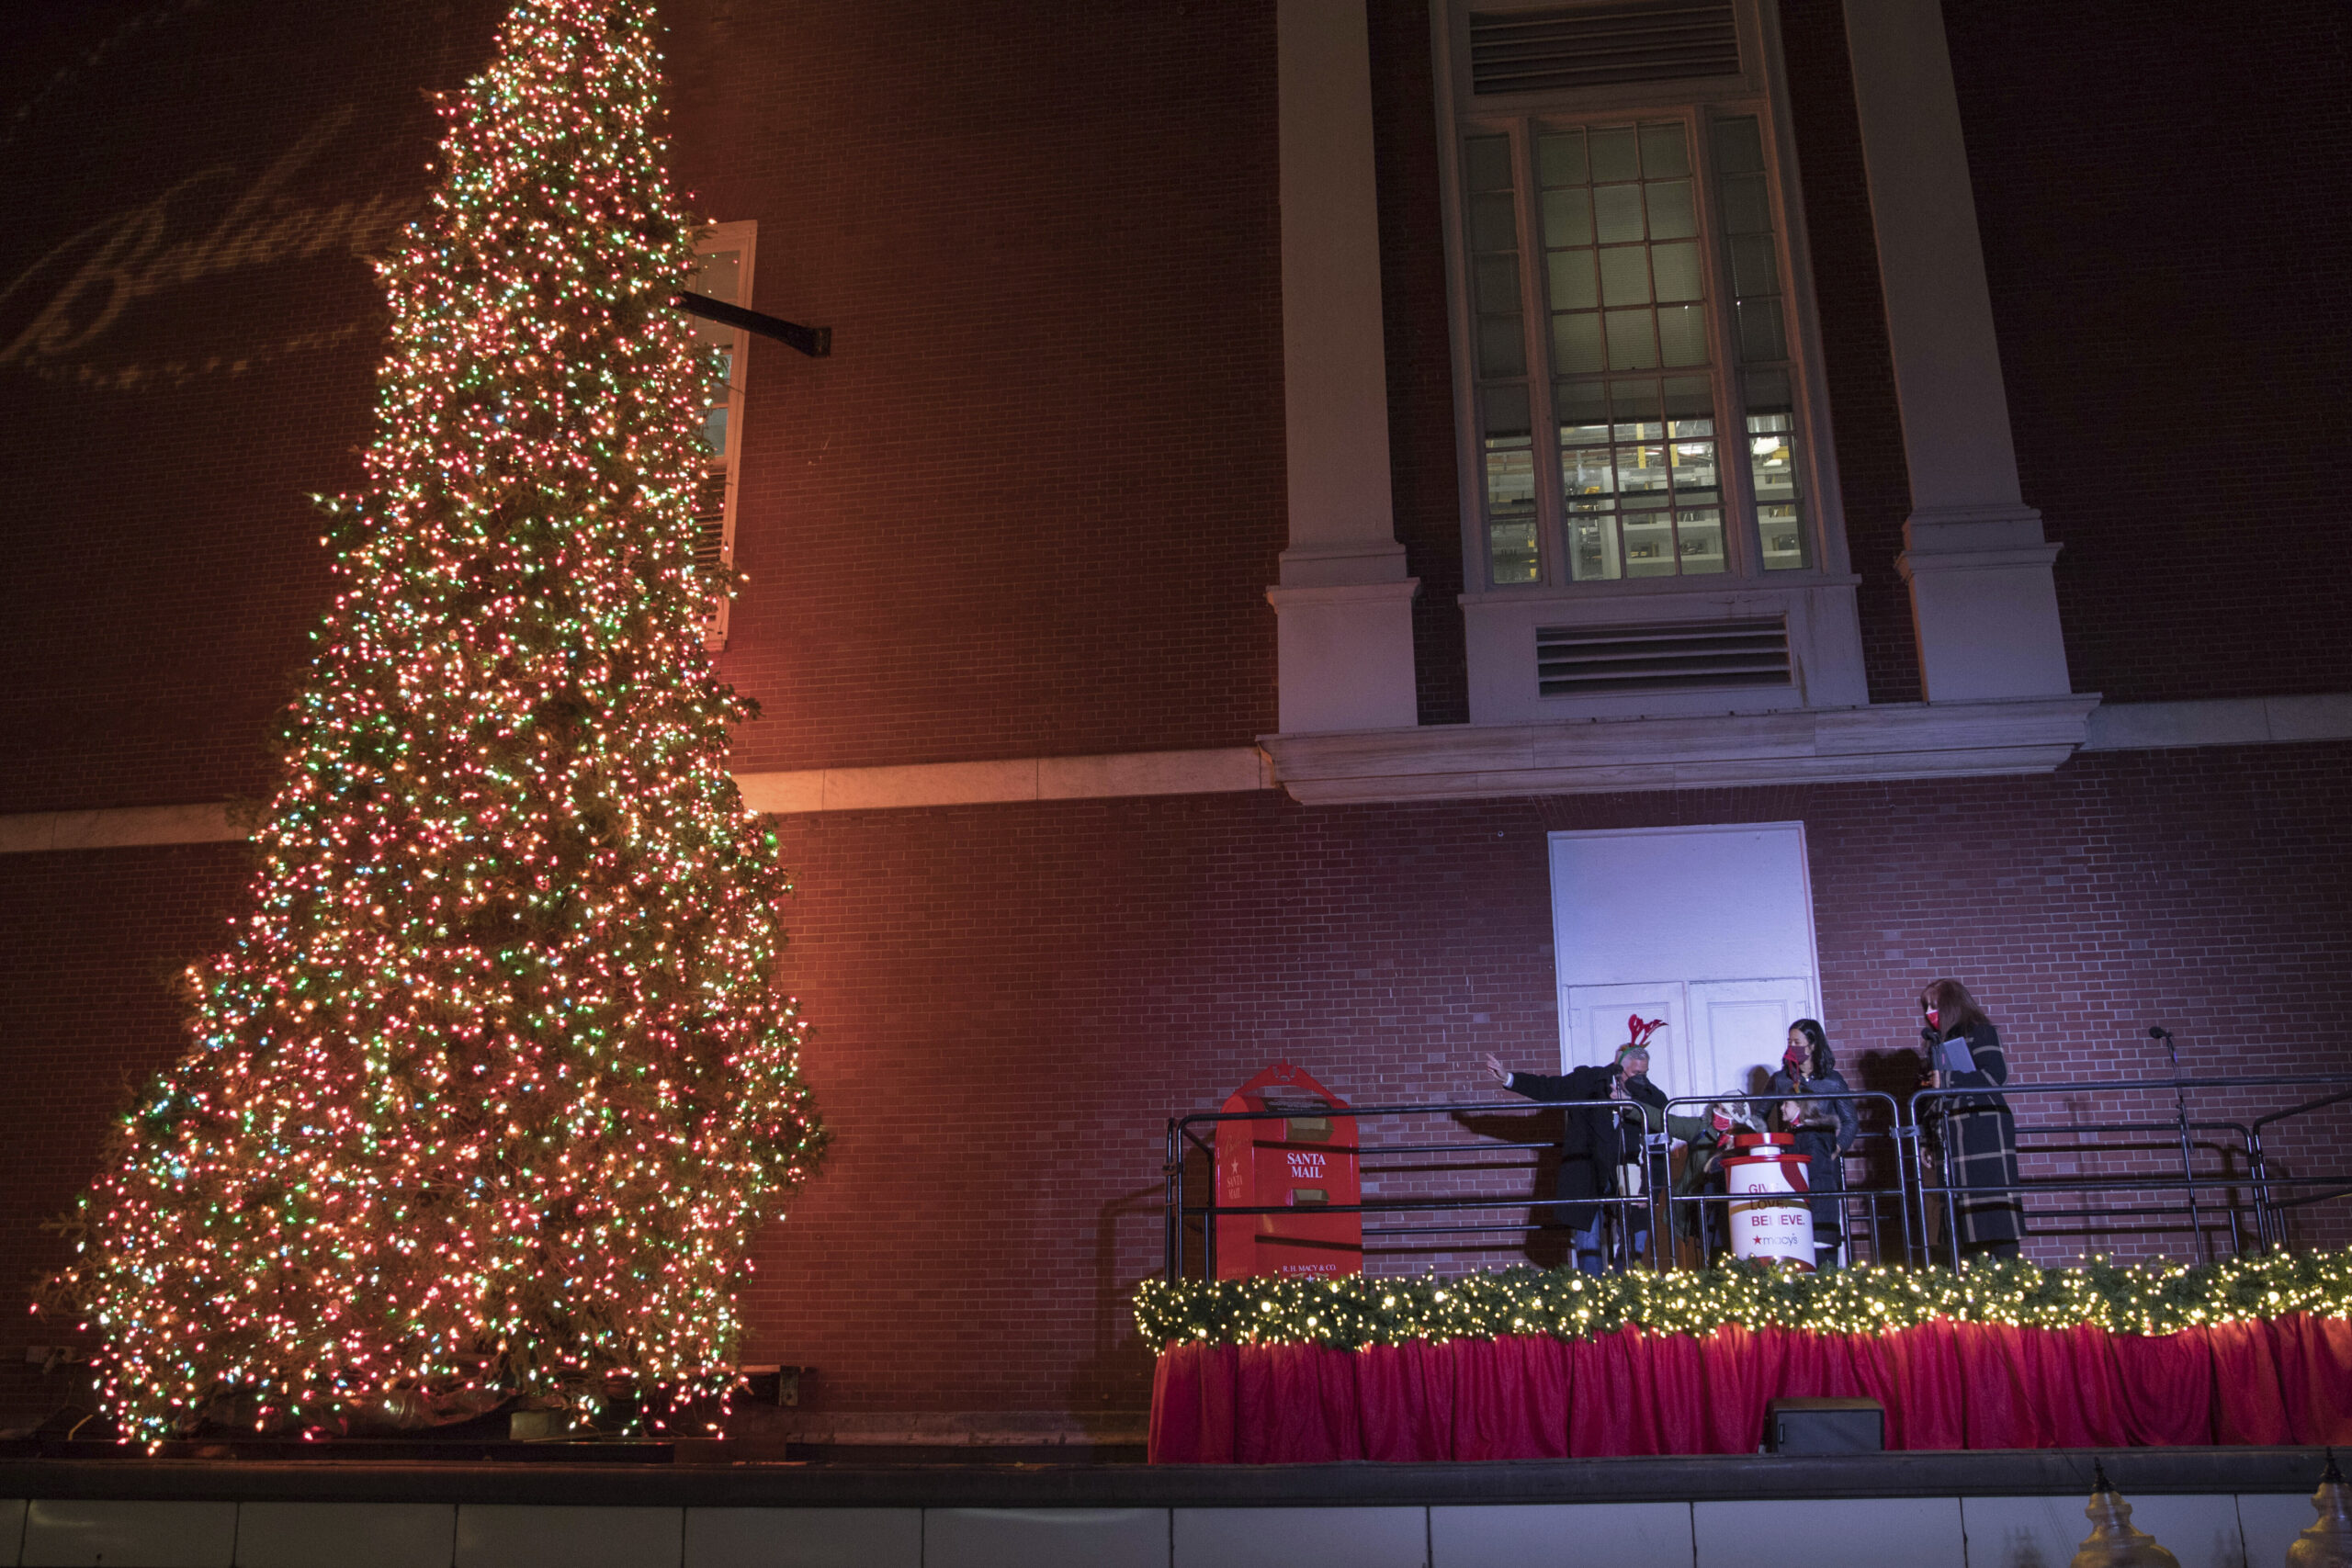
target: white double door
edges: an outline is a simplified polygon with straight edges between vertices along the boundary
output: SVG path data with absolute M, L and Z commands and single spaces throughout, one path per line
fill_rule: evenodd
M 1607 1063 L 1628 1037 L 1628 1016 L 1666 1021 L 1652 1041 L 1651 1080 L 1674 1099 L 1759 1094 L 1781 1059 L 1790 1024 L 1800 1017 L 1822 1017 L 1808 870 L 1802 824 L 1789 822 L 1561 833 L 1551 835 L 1555 951 L 1564 1066 Z
M 1653 1040 L 1650 1078 L 1671 1098 L 1728 1098 L 1760 1094 L 1780 1062 L 1789 1026 L 1799 1018 L 1818 1015 L 1810 976 L 1783 976 L 1741 979 L 1678 980 L 1564 987 L 1562 999 L 1570 1066 L 1609 1062 L 1628 1037 L 1628 1017 L 1666 1021 Z

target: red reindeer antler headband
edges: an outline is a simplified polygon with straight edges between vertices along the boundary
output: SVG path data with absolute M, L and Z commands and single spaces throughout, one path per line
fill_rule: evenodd
M 1628 1016 L 1629 1040 L 1625 1049 L 1646 1049 L 1651 1037 L 1657 1030 L 1664 1026 L 1666 1021 L 1662 1019 L 1644 1021 L 1637 1012 Z

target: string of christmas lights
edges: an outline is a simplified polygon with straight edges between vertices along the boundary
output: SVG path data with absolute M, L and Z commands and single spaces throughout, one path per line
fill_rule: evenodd
M 1340 1348 L 1521 1335 L 1589 1339 L 1632 1326 L 1652 1333 L 1705 1336 L 1724 1325 L 1851 1334 L 1892 1331 L 1940 1320 L 2049 1328 L 2091 1325 L 2117 1334 L 2148 1335 L 2298 1314 L 2352 1318 L 2352 1251 L 2236 1258 L 2188 1269 L 2165 1260 L 2123 1266 L 2098 1257 L 2079 1267 L 2045 1268 L 2022 1260 L 1973 1259 L 1959 1269 L 1868 1265 L 1819 1273 L 1781 1270 L 1761 1263 L 1729 1261 L 1709 1269 L 1590 1276 L 1523 1268 L 1464 1276 L 1143 1281 L 1134 1298 L 1137 1325 L 1148 1344 L 1306 1344 Z
M 694 272 L 693 223 L 668 183 L 650 0 L 520 0 L 503 23 L 492 64 L 441 105 L 443 186 L 379 270 L 392 312 L 363 491 L 323 502 L 339 590 L 279 739 L 283 775 L 258 836 L 250 909 L 223 952 L 188 973 L 193 1048 L 118 1128 L 103 1175 L 71 1223 L 78 1255 L 44 1296 L 98 1333 L 98 1393 L 126 1438 L 150 1440 L 220 1424 L 309 1434 L 464 1415 L 515 1396 L 590 1416 L 616 1386 L 671 1409 L 729 1388 L 751 1234 L 809 1169 L 822 1136 L 797 1068 L 804 1022 L 773 979 L 788 885 L 775 834 L 744 806 L 727 769 L 728 727 L 753 711 L 716 679 L 701 641 L 701 605 L 729 585 L 695 570 L 689 513 L 714 364 L 670 302 Z

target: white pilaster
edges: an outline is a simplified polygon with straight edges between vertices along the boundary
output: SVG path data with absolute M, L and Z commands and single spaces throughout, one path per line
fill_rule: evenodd
M 1926 695 L 1931 702 L 2056 695 L 2070 691 L 2051 568 L 2059 548 L 2043 538 L 2040 513 L 2022 502 L 1979 237 L 1939 0 L 1845 0 L 1845 17 L 1913 503 L 1899 566 L 1910 586 Z
M 1289 545 L 1281 559 L 1281 583 L 1267 592 L 1277 612 L 1281 729 L 1285 733 L 1409 727 L 1418 722 L 1409 609 L 1419 581 L 1408 576 L 1392 514 L 1368 46 L 1363 0 L 1277 0 L 1279 137 Z

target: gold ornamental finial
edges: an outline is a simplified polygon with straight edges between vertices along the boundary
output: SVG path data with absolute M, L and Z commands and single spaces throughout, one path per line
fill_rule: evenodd
M 2347 1487 L 2330 1448 L 2327 1451 L 2325 1470 L 2312 1500 L 2319 1516 L 2288 1549 L 2285 1561 L 2289 1568 L 2352 1568 L 2352 1487 Z
M 2114 1490 L 2105 1475 L 2102 1461 L 2095 1459 L 2094 1491 L 2084 1512 L 2095 1528 L 2071 1560 L 2070 1568 L 2180 1568 L 2177 1558 L 2147 1533 L 2131 1525 L 2132 1506 Z

